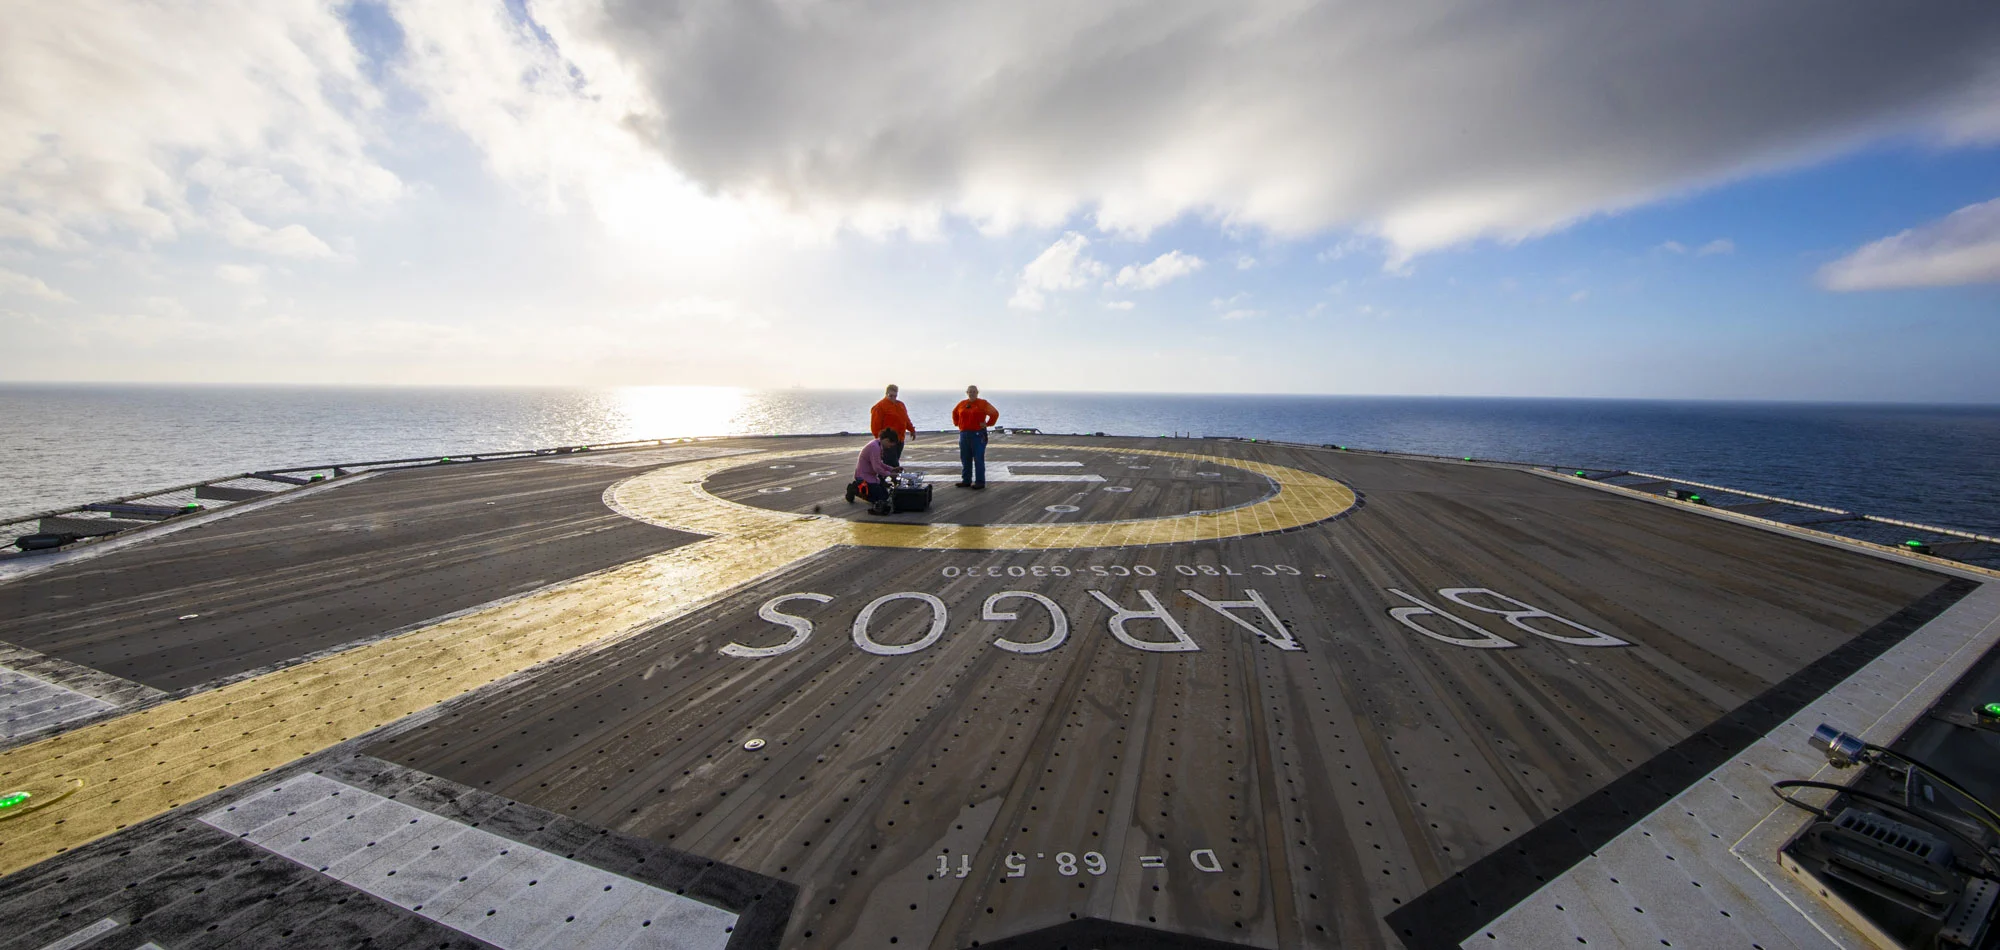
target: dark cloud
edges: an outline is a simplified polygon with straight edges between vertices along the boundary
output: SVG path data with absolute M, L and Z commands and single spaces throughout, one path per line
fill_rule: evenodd
M 1383 2 L 978 0 L 945 4 L 928 0 L 584 0 L 599 6 L 564 9 L 571 35 L 606 44 L 642 79 L 654 109 L 631 123 L 681 171 L 708 187 L 837 214 L 857 208 L 942 208 L 990 222 L 1051 221 L 1085 208 L 1105 227 L 1146 229 L 1188 212 L 1292 234 L 1343 226 L 1372 227 L 1410 251 L 1481 235 L 1520 236 L 1708 182 L 1813 160 L 1889 135 L 1988 137 L 2000 132 L 1992 102 L 2000 84 L 2000 5 L 1990 2 L 1882 3 L 1853 0 L 1673 0 L 1669 2 Z

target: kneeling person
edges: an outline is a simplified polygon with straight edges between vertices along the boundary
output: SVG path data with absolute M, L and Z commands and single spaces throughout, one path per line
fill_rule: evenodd
M 899 469 L 884 460 L 885 453 L 892 445 L 899 453 L 902 443 L 900 435 L 894 428 L 886 428 L 860 452 L 855 472 L 855 482 L 850 486 L 848 500 L 852 501 L 856 487 L 866 484 L 866 495 L 872 503 L 870 513 L 878 515 L 893 514 L 893 507 L 889 480 Z

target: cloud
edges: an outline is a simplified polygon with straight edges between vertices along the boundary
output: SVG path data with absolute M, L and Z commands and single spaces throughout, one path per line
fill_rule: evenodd
M 1589 292 L 1586 290 L 1579 290 L 1574 292 L 1569 296 L 1569 300 L 1573 303 L 1580 303 L 1589 298 Z
M 1367 5 L 1279 0 L 1074 3 L 1063 0 L 967 0 L 963 2 L 764 0 L 662 4 L 572 0 L 532 8 L 593 84 L 605 78 L 634 111 L 623 122 L 690 180 L 724 195 L 753 196 L 805 213 L 921 222 L 956 213 L 990 227 L 1057 226 L 1082 212 L 1103 230 L 1140 235 L 1186 215 L 1290 237 L 1347 227 L 1382 237 L 1401 257 L 1483 236 L 1512 241 L 1707 185 L 1812 162 L 1885 138 L 1916 136 L 1957 143 L 2000 138 L 2000 113 L 1990 102 L 2000 44 L 2000 6 L 1950 3 L 1916 16 L 1894 5 L 1856 3 L 1805 11 L 1798 0 L 1710 0 L 1656 4 L 1561 4 L 1514 0 L 1431 0 Z
M 1351 235 L 1324 249 L 1316 255 L 1317 260 L 1324 262 L 1338 261 L 1350 256 L 1376 249 L 1379 243 L 1377 239 L 1363 235 Z
M 649 145 L 645 132 L 653 107 L 639 83 L 641 63 L 629 61 L 589 32 L 608 14 L 597 0 L 562 0 L 547 4 L 518 4 L 462 0 L 386 0 L 405 39 L 395 76 L 420 96 L 431 118 L 467 137 L 492 172 L 529 201 L 555 213 L 581 206 L 655 271 L 665 259 L 701 267 L 768 234 L 813 240 L 837 225 L 872 233 L 888 230 L 890 220 L 921 236 L 935 232 L 938 212 L 921 201 L 891 207 L 868 197 L 840 204 L 839 214 L 762 189 L 741 189 L 729 196 L 704 187 Z
M 150 314 L 169 320 L 186 320 L 190 313 L 187 307 L 175 298 L 155 295 L 147 297 L 141 302 Z
M 1116 300 L 1106 302 L 1105 307 L 1112 310 L 1129 311 L 1135 308 L 1135 302 L 1128 300 Z
M 1231 321 L 1247 319 L 1262 315 L 1262 311 L 1251 309 L 1233 309 L 1222 314 L 1222 319 Z
M 1669 240 L 1657 246 L 1657 250 L 1673 254 L 1685 254 L 1689 250 L 1686 246 L 1677 241 Z
M 1059 0 L 681 2 L 423 0 L 167 3 L 80 0 L 24 6 L 1 37 L 0 238 L 68 248 L 114 233 L 153 242 L 224 225 L 215 208 L 226 204 L 265 228 L 250 243 L 272 254 L 326 256 L 305 215 L 378 209 L 404 192 L 378 155 L 392 136 L 436 131 L 384 113 L 386 102 L 461 134 L 493 174 L 553 210 L 585 205 L 618 237 L 674 259 L 726 250 L 773 231 L 813 237 L 844 229 L 934 235 L 954 216 L 989 230 L 1070 225 L 1081 214 L 1103 231 L 1137 236 L 1189 215 L 1238 235 L 1262 231 L 1285 239 L 1343 230 L 1382 243 L 1393 274 L 1414 254 L 1476 238 L 1518 239 L 1699 187 L 1814 161 L 1887 138 L 1918 136 L 1951 145 L 1999 140 L 2000 8 L 1955 3 L 1918 17 L 1884 4 L 1848 4 L 1801 18 L 1798 0 L 1578 6 L 1521 0 L 1429 0 L 1367 5 L 1279 0 L 1071 3 Z M 362 8 L 395 42 L 355 38 Z
M 23 296 L 32 297 L 52 302 L 71 302 L 72 298 L 50 286 L 40 279 L 2 268 L 0 268 L 0 297 L 9 296 Z
M 1259 263 L 1257 259 L 1249 255 L 1240 255 L 1235 263 L 1238 270 L 1248 270 L 1256 267 Z
M 1120 269 L 1115 279 L 1115 286 L 1143 290 L 1154 289 L 1176 279 L 1196 272 L 1205 265 L 1201 258 L 1171 249 L 1145 265 L 1136 267 L 1129 265 Z
M 248 285 L 258 283 L 261 279 L 263 271 L 261 267 L 230 264 L 225 264 L 216 266 L 215 273 L 218 278 L 231 283 Z
M 121 3 L 114 0 L 78 0 L 12 9 L 0 41 L 0 155 L 0 239 L 73 250 L 106 237 L 162 242 L 191 231 L 212 231 L 281 254 L 317 253 L 286 217 L 314 210 L 366 211 L 397 198 L 402 182 L 370 156 L 371 120 L 381 96 L 364 72 L 335 2 L 269 4 L 250 0 L 185 3 Z M 277 222 L 234 232 L 227 210 Z
M 1020 309 L 1042 310 L 1046 303 L 1045 293 L 1080 289 L 1100 279 L 1106 271 L 1105 265 L 1089 257 L 1085 251 L 1091 241 L 1081 233 L 1068 232 L 1024 267 L 1009 305 Z
M 1823 267 L 1818 274 L 1821 285 L 1835 291 L 1850 291 L 1913 288 L 2000 282 L 2000 198 L 1959 209 L 1944 218 L 1877 240 Z
M 338 257 L 332 248 L 302 225 L 295 224 L 273 227 L 251 220 L 233 205 L 223 204 L 216 208 L 210 220 L 214 228 L 231 244 L 240 248 L 276 256 L 300 259 L 325 259 Z

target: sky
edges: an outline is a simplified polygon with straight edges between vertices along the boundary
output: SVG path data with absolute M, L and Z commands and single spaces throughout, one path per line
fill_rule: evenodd
M 87 381 L 872 388 L 889 377 L 912 389 L 1416 394 L 2000 403 L 2000 4 L 1842 0 L 1696 0 L 1643 4 L 1502 0 L 502 0 L 67 0 L 0 3 L 0 381 Z

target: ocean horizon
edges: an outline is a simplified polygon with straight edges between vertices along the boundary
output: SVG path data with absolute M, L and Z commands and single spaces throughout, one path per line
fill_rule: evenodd
M 1229 436 L 1579 467 L 1649 471 L 1880 515 L 1986 533 L 2000 532 L 2000 406 L 1979 404 L 1722 401 L 1599 398 L 989 391 L 1004 426 L 1125 435 Z M 863 430 L 879 390 L 739 389 L 724 387 L 502 387 L 92 383 L 0 383 L 0 519 L 233 473 L 298 466 L 661 438 Z M 903 396 L 919 429 L 945 429 L 958 391 L 905 390 Z

